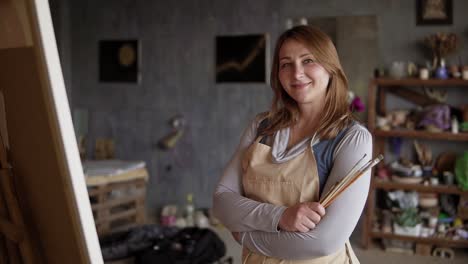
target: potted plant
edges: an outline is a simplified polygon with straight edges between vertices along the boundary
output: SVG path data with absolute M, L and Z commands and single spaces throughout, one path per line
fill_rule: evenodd
M 398 235 L 415 236 L 419 236 L 421 228 L 421 219 L 418 213 L 417 208 L 406 208 L 408 209 L 403 209 L 403 211 L 397 215 L 395 220 L 393 224 L 394 229 L 394 233 Z

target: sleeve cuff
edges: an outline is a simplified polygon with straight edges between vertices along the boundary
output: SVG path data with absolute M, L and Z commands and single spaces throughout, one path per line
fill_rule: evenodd
M 282 206 L 278 208 L 273 216 L 272 227 L 272 231 L 275 232 L 279 232 L 280 230 L 279 226 L 279 222 L 281 218 L 282 215 L 286 209 L 286 207 L 284 206 Z

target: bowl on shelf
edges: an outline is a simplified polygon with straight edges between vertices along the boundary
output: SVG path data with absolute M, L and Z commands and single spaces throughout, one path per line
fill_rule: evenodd
M 419 206 L 422 208 L 429 208 L 436 207 L 438 204 L 438 195 L 435 193 L 419 193 Z

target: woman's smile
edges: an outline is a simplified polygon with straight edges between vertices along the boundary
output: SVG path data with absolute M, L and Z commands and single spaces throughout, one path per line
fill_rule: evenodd
M 311 83 L 312 82 L 308 82 L 304 83 L 292 83 L 291 86 L 293 89 L 299 89 L 297 90 L 303 89 L 310 85 Z

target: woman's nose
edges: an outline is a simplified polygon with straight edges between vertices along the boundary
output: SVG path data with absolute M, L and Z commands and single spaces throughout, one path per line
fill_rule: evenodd
M 294 70 L 294 77 L 297 79 L 302 78 L 304 75 L 304 67 L 303 69 L 302 65 L 295 65 Z

